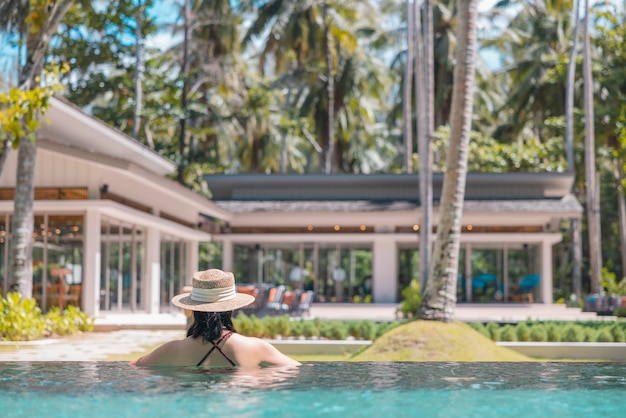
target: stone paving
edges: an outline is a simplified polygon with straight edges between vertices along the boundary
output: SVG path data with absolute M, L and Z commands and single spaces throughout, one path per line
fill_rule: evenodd
M 116 355 L 127 355 L 131 353 L 141 354 L 149 347 L 174 339 L 184 338 L 184 330 L 180 330 L 120 330 L 108 332 L 95 332 L 85 333 L 64 338 L 55 338 L 30 342 L 0 342 L 0 362 L 11 361 L 101 361 Z

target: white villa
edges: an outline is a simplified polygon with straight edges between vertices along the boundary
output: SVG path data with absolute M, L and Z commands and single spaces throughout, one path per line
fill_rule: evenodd
M 34 293 L 43 307 L 79 301 L 81 308 L 91 315 L 98 316 L 101 311 L 125 311 L 155 313 L 170 308 L 169 299 L 179 291 L 198 267 L 198 245 L 212 239 L 209 226 L 212 218 L 229 220 L 231 215 L 211 202 L 165 177 L 175 171 L 176 166 L 158 154 L 64 100 L 54 99 L 46 117 L 51 123 L 44 124 L 39 135 L 35 179 L 35 223 L 33 265 Z M 0 178 L 0 290 L 7 292 L 8 241 L 13 205 L 17 152 L 12 151 Z
M 132 312 L 154 314 L 171 310 L 169 299 L 189 283 L 192 272 L 210 267 L 199 263 L 199 248 L 209 242 L 221 243 L 222 252 L 218 267 L 235 272 L 238 283 L 298 285 L 315 291 L 318 301 L 391 303 L 399 301 L 400 291 L 416 276 L 421 218 L 417 175 L 212 175 L 205 177 L 214 196 L 211 201 L 167 178 L 177 168 L 172 162 L 62 99 L 54 99 L 39 137 L 35 184 L 35 222 L 33 266 L 34 293 L 44 307 L 74 303 L 93 316 L 112 312 Z M 582 207 L 570 193 L 574 176 L 560 173 L 526 174 L 472 174 L 468 175 L 457 295 L 459 302 L 500 303 L 515 302 L 552 303 L 553 246 L 563 239 L 558 231 L 561 220 L 581 217 Z M 0 178 L 0 292 L 7 292 L 8 243 L 14 193 L 17 152 L 11 153 Z M 443 176 L 434 175 L 434 226 L 437 222 L 437 205 Z M 536 280 L 520 284 L 525 277 Z

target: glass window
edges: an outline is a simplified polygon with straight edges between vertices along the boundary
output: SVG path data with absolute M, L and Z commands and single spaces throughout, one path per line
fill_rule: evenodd
M 234 246 L 234 264 L 233 271 L 239 283 L 262 284 L 273 286 L 284 285 L 289 289 L 313 290 L 318 301 L 331 302 L 371 301 L 372 253 L 370 245 L 312 243 L 304 244 L 273 244 L 239 244 Z
M 420 257 L 418 248 L 399 248 L 399 262 L 398 267 L 399 271 L 397 291 L 397 301 L 402 301 L 402 290 L 407 287 L 408 287 L 412 280 L 417 280 L 419 283 L 419 265 Z
M 161 273 L 160 304 L 162 312 L 169 312 L 173 308 L 170 302 L 173 297 L 182 292 L 185 284 L 186 273 L 186 248 L 185 241 L 178 240 L 172 237 L 165 236 L 161 241 Z
M 145 245 L 144 241 L 145 233 L 143 229 L 133 225 L 125 224 L 115 219 L 103 219 L 101 226 L 101 270 L 100 293 L 100 310 L 118 310 L 127 309 L 134 311 L 142 307 L 142 281 Z

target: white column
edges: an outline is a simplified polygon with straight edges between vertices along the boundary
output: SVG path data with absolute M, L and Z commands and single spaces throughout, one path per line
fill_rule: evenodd
M 222 270 L 227 271 L 232 271 L 234 263 L 234 247 L 233 243 L 231 239 L 226 238 L 222 240 Z
M 551 304 L 553 299 L 553 287 L 552 264 L 552 244 L 544 239 L 541 244 L 541 279 L 540 283 L 541 289 L 540 299 L 543 304 Z
M 188 241 L 186 250 L 187 254 L 186 265 L 186 276 L 183 281 L 183 285 L 191 285 L 192 279 L 191 279 L 194 273 L 199 270 L 203 270 L 207 267 L 203 266 L 199 266 L 199 258 L 198 254 L 199 250 L 199 243 L 196 241 Z
M 398 260 L 397 247 L 395 240 L 387 238 L 383 237 L 376 237 L 373 246 L 373 272 L 372 283 L 373 301 L 376 303 L 392 303 L 397 302 L 396 298 L 397 292 Z
M 146 238 L 146 267 L 144 282 L 146 284 L 145 291 L 146 298 L 144 304 L 147 313 L 154 314 L 159 313 L 160 303 L 160 273 L 161 268 L 160 263 L 160 231 L 155 228 L 151 227 L 147 229 Z
M 85 215 L 84 222 L 84 243 L 84 252 L 83 257 L 84 263 L 83 267 L 84 271 L 83 275 L 82 292 L 82 309 L 90 316 L 95 317 L 99 316 L 100 300 L 101 251 L 101 219 L 100 212 L 96 210 L 88 210 Z

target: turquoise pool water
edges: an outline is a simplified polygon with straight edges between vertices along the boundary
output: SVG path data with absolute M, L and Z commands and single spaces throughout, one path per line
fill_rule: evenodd
M 43 362 L 0 363 L 0 417 L 169 417 L 394 417 L 626 417 L 626 363 L 322 363 L 312 362 L 290 370 L 267 368 L 254 373 L 237 370 L 214 371 L 195 368 L 133 368 L 124 363 L 111 362 L 65 363 Z

